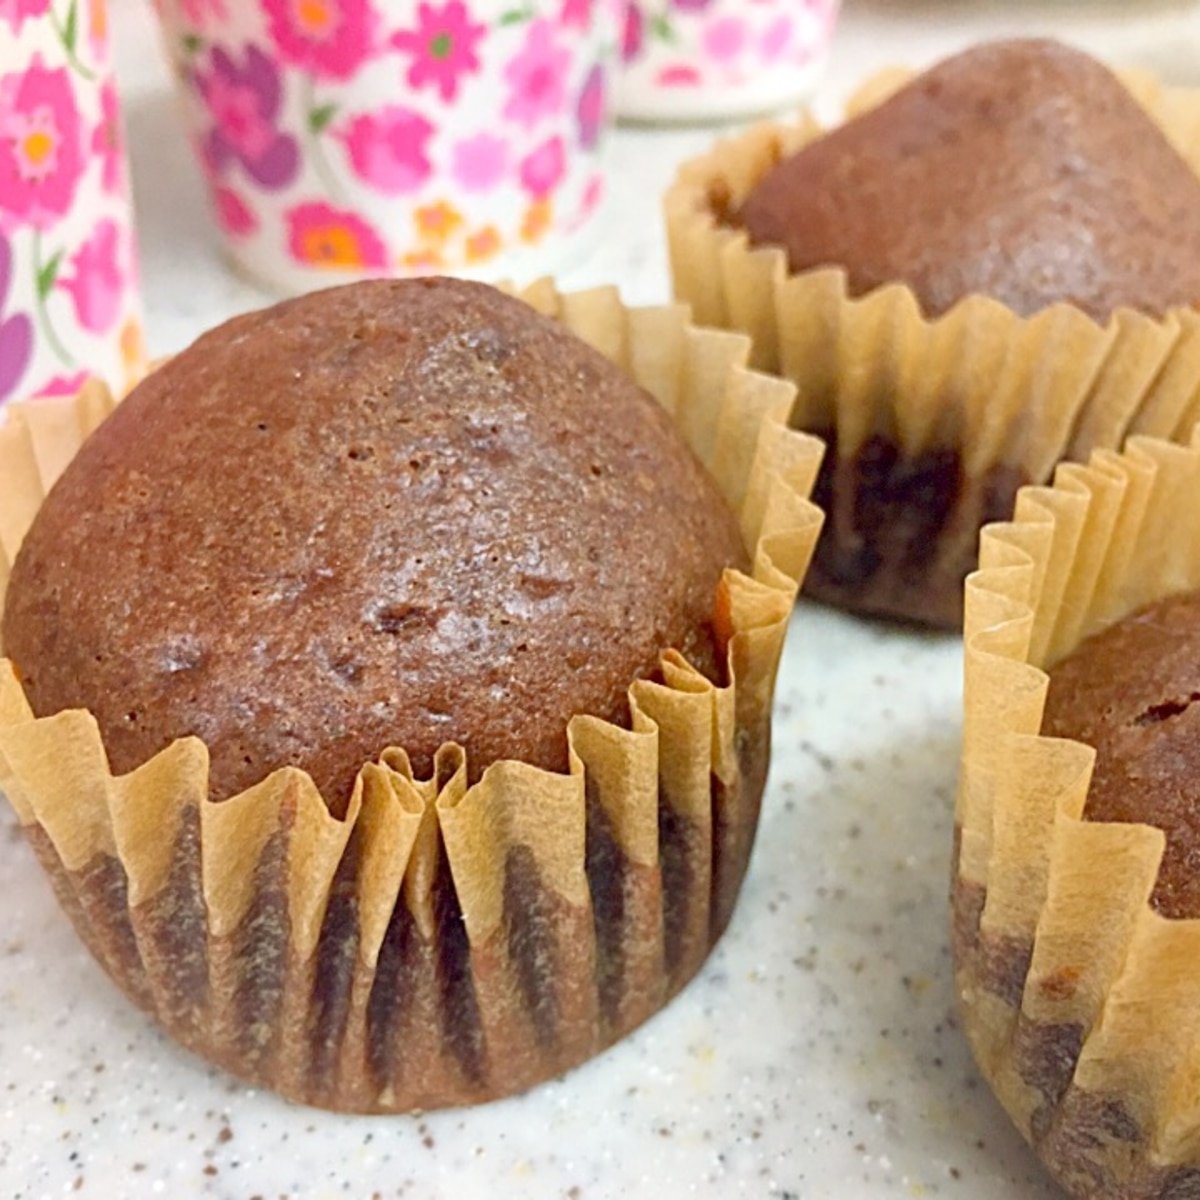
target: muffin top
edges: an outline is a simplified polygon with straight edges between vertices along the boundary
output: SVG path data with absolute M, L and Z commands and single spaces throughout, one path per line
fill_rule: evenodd
M 1200 181 L 1114 74 L 1085 54 L 1052 41 L 1025 39 L 983 44 L 938 64 L 874 108 L 816 140 L 774 168 L 749 194 L 736 217 L 755 244 L 781 244 L 795 273 L 826 265 L 844 267 L 852 296 L 895 281 L 912 287 L 926 316 L 939 316 L 968 294 L 984 293 L 1026 316 L 1060 300 L 1073 304 L 1100 322 L 1122 305 L 1153 315 L 1200 302 Z
M 344 806 L 360 766 L 388 746 L 402 746 L 423 778 L 444 741 L 464 745 L 472 778 L 498 758 L 516 758 L 554 771 L 567 767 L 566 723 L 578 712 L 627 722 L 627 688 L 635 678 L 654 675 L 662 651 L 674 646 L 714 680 L 723 669 L 711 622 L 722 569 L 748 565 L 735 516 L 653 397 L 567 330 L 489 287 L 445 279 L 360 283 L 314 294 L 235 319 L 207 334 L 144 381 L 86 443 L 47 497 L 14 563 L 4 617 L 4 642 L 36 715 L 82 706 L 96 714 L 115 773 L 126 772 L 179 736 L 197 734 L 211 749 L 210 795 L 224 799 L 288 763 L 308 770 L 332 808 Z
M 1089 820 L 1146 823 L 1160 828 L 1166 835 L 1166 848 L 1151 903 L 1169 918 L 1200 916 L 1200 728 L 1200 591 L 1165 598 L 1127 617 L 1089 639 L 1052 669 L 1042 731 L 1045 736 L 1076 738 L 1096 749 L 1096 763 L 1084 813 Z

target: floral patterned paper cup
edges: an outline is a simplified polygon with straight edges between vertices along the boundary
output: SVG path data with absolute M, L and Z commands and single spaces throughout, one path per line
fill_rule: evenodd
M 293 292 L 364 276 L 449 272 L 486 278 L 534 276 L 555 269 L 593 221 L 604 187 L 600 159 L 613 63 L 618 57 L 622 0 L 156 0 L 168 46 L 184 89 L 190 127 L 232 258 L 244 271 L 277 291 Z
M 119 394 L 139 375 L 144 363 L 135 274 L 135 254 L 117 97 L 112 75 L 104 0 L 0 0 L 0 407 L 12 399 L 76 393 L 88 374 L 100 375 Z
M 729 119 L 762 114 L 805 100 L 812 94 L 826 63 L 837 19 L 840 0 L 630 0 L 621 44 L 625 64 L 617 94 L 617 112 L 621 118 L 651 121 L 699 121 Z

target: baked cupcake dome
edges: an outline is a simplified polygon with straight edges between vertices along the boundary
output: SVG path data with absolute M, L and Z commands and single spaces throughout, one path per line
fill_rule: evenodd
M 363 766 L 343 812 L 330 809 L 307 773 L 288 765 L 227 800 L 210 798 L 209 749 L 198 737 L 183 737 L 126 775 L 112 775 L 95 717 L 82 709 L 35 719 L 7 661 L 0 670 L 0 783 L 80 934 L 117 983 L 186 1046 L 240 1076 L 299 1101 L 343 1110 L 391 1112 L 481 1101 L 525 1088 L 597 1053 L 661 1007 L 697 970 L 728 921 L 750 853 L 767 762 L 773 677 L 795 593 L 815 540 L 820 515 L 801 499 L 815 475 L 820 445 L 785 429 L 790 389 L 742 370 L 745 341 L 692 330 L 680 309 L 627 310 L 610 290 L 564 297 L 545 285 L 526 294 L 529 303 L 581 333 L 649 389 L 714 473 L 738 515 L 754 576 L 724 571 L 709 611 L 728 677 L 719 686 L 667 649 L 653 677 L 629 680 L 627 728 L 594 716 L 576 716 L 567 725 L 568 772 L 553 772 L 512 757 L 495 761 L 473 783 L 460 745 L 438 748 L 429 778 L 416 775 L 402 746 Z M 0 471 L 18 483 L 12 512 L 27 515 L 0 528 L 0 582 L 47 485 L 41 471 L 70 457 L 61 436 L 98 424 L 112 403 L 90 387 L 74 399 L 14 409 L 0 436 Z
M 754 338 L 755 365 L 798 383 L 797 425 L 825 436 L 830 446 L 816 494 L 830 517 L 807 585 L 809 593 L 844 607 L 952 628 L 962 623 L 962 577 L 974 565 L 980 525 L 1009 515 L 1017 487 L 1049 478 L 1057 462 L 1116 445 L 1130 432 L 1187 438 L 1196 415 L 1194 381 L 1200 332 L 1193 279 L 1170 266 L 1179 245 L 1196 241 L 1200 220 L 1193 181 L 1200 159 L 1195 131 L 1196 95 L 1141 79 L 1123 82 L 1077 52 L 1042 41 L 976 47 L 897 90 L 897 72 L 871 83 L 851 102 L 851 119 L 828 134 L 807 116 L 795 127 L 763 125 L 683 167 L 665 202 L 675 290 L 703 323 L 742 330 Z M 806 164 L 816 172 L 812 195 L 787 186 Z M 1107 186 L 1108 175 L 1140 160 L 1123 185 Z M 737 215 L 754 225 L 771 243 L 756 245 Z M 791 265 L 782 226 L 796 227 Z M 1165 136 L 1148 135 L 1139 104 Z M 828 236 L 837 252 L 826 254 L 817 243 Z M 975 152 L 988 159 L 967 169 Z
M 343 811 L 360 766 L 391 745 L 404 746 L 417 776 L 428 777 L 442 743 L 463 745 L 472 781 L 501 757 L 561 772 L 568 768 L 566 724 L 578 712 L 626 724 L 628 683 L 656 673 L 661 652 L 673 647 L 716 683 L 725 671 L 712 626 L 713 600 L 723 569 L 749 565 L 734 514 L 653 398 L 590 346 L 518 301 L 478 284 L 435 278 L 414 283 L 378 282 L 315 294 L 236 319 L 208 334 L 144 381 L 81 450 L 42 506 L 13 567 L 3 637 L 36 715 L 83 707 L 97 716 L 113 770 L 124 774 L 181 736 L 198 735 L 210 746 L 210 795 L 224 800 L 286 764 L 307 770 L 330 805 Z
M 1016 1124 L 1069 1193 L 1090 1200 L 1164 1199 L 1191 1195 L 1200 1181 L 1200 1114 L 1194 1082 L 1200 1058 L 1196 998 L 1200 993 L 1200 923 L 1176 887 L 1195 865 L 1181 861 L 1187 830 L 1153 797 L 1159 786 L 1192 789 L 1172 725 L 1188 707 L 1172 685 L 1187 672 L 1181 660 L 1154 681 L 1158 634 L 1148 624 L 1183 607 L 1200 584 L 1200 531 L 1191 516 L 1200 474 L 1200 440 L 1184 446 L 1138 437 L 1120 454 L 1099 451 L 1088 465 L 1063 464 L 1052 486 L 1021 491 L 1014 520 L 983 531 L 980 570 L 968 580 L 963 758 L 958 796 L 954 887 L 954 959 L 964 1025 L 980 1067 Z M 1089 654 L 1120 685 L 1112 693 L 1080 672 Z M 1111 784 L 1121 774 L 1140 779 L 1137 792 L 1123 786 L 1119 810 Z M 1087 740 L 1063 740 L 1071 730 Z
M 1066 301 L 1102 324 L 1121 306 L 1156 316 L 1200 302 L 1200 180 L 1110 70 L 1085 54 L 1054 41 L 1027 39 L 982 44 L 944 61 L 904 85 L 877 106 L 845 122 L 782 161 L 754 186 L 732 218 L 746 229 L 752 245 L 781 245 L 792 273 L 830 266 L 843 268 L 851 297 L 899 281 L 913 290 L 923 315 L 938 317 L 971 294 L 989 296 L 1023 317 Z

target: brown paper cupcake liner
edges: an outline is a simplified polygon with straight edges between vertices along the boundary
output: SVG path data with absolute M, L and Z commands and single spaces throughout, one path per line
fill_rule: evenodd
M 820 435 L 830 444 L 813 497 L 829 515 L 806 585 L 808 593 L 842 606 L 956 628 L 962 621 L 962 579 L 975 563 L 980 525 L 1009 517 L 1020 485 L 1045 482 L 1059 460 L 1085 461 L 1093 449 L 1117 447 L 1131 433 L 1186 439 L 1200 414 L 1200 313 L 1175 311 L 1160 320 L 1121 310 L 1103 327 L 1069 304 L 1055 305 L 1027 318 L 984 296 L 969 297 L 939 319 L 925 319 L 913 291 L 899 283 L 852 300 L 842 270 L 824 268 L 790 275 L 782 248 L 753 246 L 727 219 L 773 166 L 824 132 L 810 116 L 793 125 L 762 124 L 682 166 L 664 205 L 675 293 L 701 324 L 743 331 L 753 338 L 752 367 L 788 377 L 800 390 L 792 424 Z M 1200 175 L 1200 91 L 1164 88 L 1141 76 L 1128 79 L 1130 89 Z M 877 103 L 910 76 L 891 70 L 867 84 L 849 106 L 854 113 Z
M 954 895 L 955 974 L 966 1028 L 978 1062 L 1012 1118 L 1062 1184 L 1078 1197 L 1180 1200 L 1200 1192 L 1200 920 L 1164 918 L 1149 905 L 1166 839 L 1151 826 L 1082 820 L 1095 752 L 1081 743 L 1038 736 L 1048 681 L 1044 670 L 1099 630 L 1155 599 L 1200 586 L 1200 527 L 1188 517 L 1200 488 L 1200 427 L 1187 446 L 1144 437 L 1131 438 L 1124 453 L 1096 451 L 1088 465 L 1060 465 L 1053 486 L 1022 489 L 1013 521 L 983 530 L 979 570 L 967 583 L 964 743 L 957 808 Z
M 629 728 L 579 715 L 569 725 L 570 770 L 559 776 L 514 760 L 495 763 L 470 787 L 463 752 L 453 744 L 439 750 L 432 779 L 415 779 L 402 748 L 363 766 L 344 819 L 331 815 L 309 775 L 288 767 L 223 803 L 207 799 L 208 750 L 198 738 L 182 738 L 127 776 L 111 776 L 95 719 L 85 710 L 34 720 L 9 662 L 0 662 L 0 782 L 78 931 L 117 983 L 187 1047 L 243 1077 L 298 1101 L 342 1110 L 399 1111 L 475 1102 L 520 1090 L 596 1054 L 658 1010 L 696 972 L 727 923 L 749 859 L 767 767 L 774 678 L 791 609 L 816 541 L 821 513 L 807 501 L 823 447 L 785 425 L 794 394 L 789 384 L 746 371 L 747 339 L 693 328 L 683 308 L 626 309 L 613 289 L 566 296 L 541 283 L 526 298 L 562 320 L 632 373 L 666 406 L 734 505 L 754 561 L 751 576 L 727 569 L 715 601 L 714 625 L 728 649 L 728 686 L 716 687 L 674 651 L 663 654 L 660 679 L 631 682 Z M 16 408 L 0 433 L 0 476 L 7 481 L 0 533 L 3 577 L 48 485 L 112 402 L 91 387 L 73 401 Z

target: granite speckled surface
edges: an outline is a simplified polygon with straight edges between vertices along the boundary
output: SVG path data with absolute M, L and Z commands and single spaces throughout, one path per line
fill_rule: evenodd
M 751 871 L 731 928 L 700 976 L 672 1005 L 624 1043 L 561 1080 L 489 1107 L 409 1118 L 345 1118 L 293 1107 L 236 1083 L 180 1051 L 126 1003 L 77 943 L 5 808 L 0 822 L 0 1197 L 209 1197 L 225 1200 L 520 1197 L 969 1197 L 973 1200 L 1049 1200 L 1058 1194 L 981 1083 L 953 1018 L 945 900 L 959 720 L 959 640 L 868 624 L 802 604 L 795 615 L 778 688 L 773 772 Z M 264 300 L 221 263 L 186 145 L 175 131 L 166 73 L 149 49 L 146 13 L 126 0 L 115 7 L 140 212 L 151 350 L 168 353 L 222 317 Z M 866 72 L 890 60 L 922 64 L 976 37 L 1001 32 L 1059 32 L 1120 62 L 1137 62 L 1181 81 L 1200 47 L 1200 18 L 1186 5 L 856 3 L 850 0 L 821 105 L 831 108 Z M 644 303 L 666 299 L 665 257 L 650 195 L 667 182 L 678 160 L 706 146 L 710 130 L 621 131 L 613 147 L 614 179 L 605 248 L 562 277 L 565 287 L 620 280 L 627 298 Z

